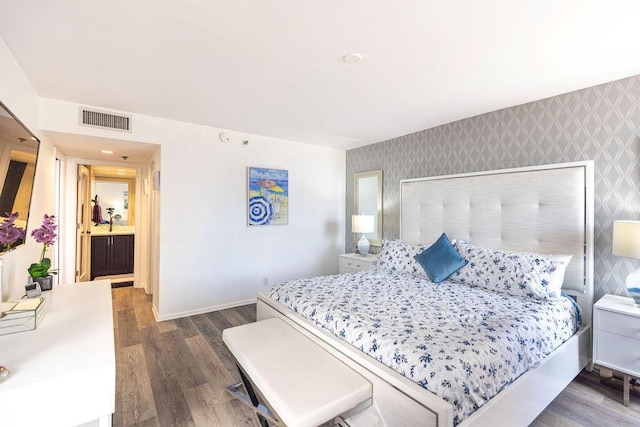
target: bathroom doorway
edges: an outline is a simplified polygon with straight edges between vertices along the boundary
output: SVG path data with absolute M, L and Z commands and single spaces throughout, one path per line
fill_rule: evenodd
M 158 293 L 158 264 L 151 259 L 152 252 L 159 246 L 158 209 L 159 191 L 151 186 L 152 166 L 160 162 L 160 145 L 72 134 L 52 133 L 52 138 L 61 162 L 60 183 L 60 215 L 59 230 L 60 266 L 59 275 L 60 283 L 70 283 L 76 281 L 88 282 L 92 281 L 91 256 L 91 238 L 96 225 L 91 222 L 96 191 L 92 184 L 99 175 L 112 179 L 129 179 L 126 222 L 123 212 L 118 218 L 115 205 L 113 215 L 113 229 L 122 233 L 124 227 L 131 227 L 129 245 L 125 245 L 118 239 L 102 241 L 105 246 L 110 244 L 117 245 L 116 253 L 123 256 L 114 261 L 114 270 L 119 272 L 124 260 L 131 259 L 127 250 L 133 253 L 133 286 L 143 288 L 147 294 Z M 101 205 L 104 198 L 105 205 L 101 206 L 103 217 L 97 228 L 108 229 L 109 214 L 106 210 L 106 194 L 103 198 L 98 191 L 98 199 Z M 127 277 L 113 278 L 114 283 L 131 281 L 131 274 Z M 89 178 L 83 180 L 81 166 L 87 168 Z M 121 275 L 101 273 L 98 277 Z M 124 194 L 122 194 L 122 209 L 125 205 Z
M 79 213 L 78 217 L 83 219 L 77 230 L 79 244 L 76 249 L 79 258 L 78 271 L 89 280 L 109 279 L 114 287 L 133 286 L 135 281 L 136 227 L 136 190 L 137 172 L 136 168 L 117 166 L 89 165 L 78 165 L 79 172 L 78 207 Z M 83 183 L 88 176 L 88 183 Z

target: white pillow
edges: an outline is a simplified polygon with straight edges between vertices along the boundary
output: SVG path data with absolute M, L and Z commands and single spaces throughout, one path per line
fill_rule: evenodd
M 559 256 L 528 253 L 509 252 L 484 248 L 462 241 L 458 241 L 453 245 L 463 257 L 467 260 L 468 264 L 449 277 L 452 282 L 468 284 L 511 295 L 539 299 L 546 299 L 550 296 L 550 290 L 553 295 L 559 295 L 564 277 L 564 271 L 571 256 Z
M 557 297 L 561 296 L 562 288 L 564 281 L 565 272 L 567 267 L 572 259 L 573 255 L 541 255 L 555 262 L 556 266 L 555 270 L 551 273 L 551 277 L 548 285 L 547 286 L 547 292 L 550 297 Z
M 415 260 L 415 256 L 425 250 L 427 246 L 420 244 L 407 242 L 400 240 L 389 241 L 383 239 L 383 246 L 381 251 L 378 256 L 378 260 L 374 268 L 379 271 L 390 273 L 395 273 L 416 276 L 422 278 L 428 278 L 427 274 L 420 264 Z

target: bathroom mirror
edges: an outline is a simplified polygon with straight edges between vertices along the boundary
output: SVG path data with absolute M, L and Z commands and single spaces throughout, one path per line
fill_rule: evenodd
M 135 225 L 134 199 L 135 195 L 134 193 L 135 183 L 133 179 L 120 179 L 101 176 L 96 176 L 93 183 L 91 192 L 94 204 L 97 196 L 98 203 L 101 207 L 103 222 L 102 221 L 103 228 L 109 228 L 109 220 L 108 209 L 112 208 L 112 225 L 117 227 L 124 226 L 131 226 Z
M 354 208 L 354 214 L 374 215 L 374 232 L 366 235 L 367 238 L 370 242 L 371 246 L 382 246 L 382 170 L 372 171 L 354 174 L 354 199 L 355 203 Z
M 14 224 L 26 230 L 29 213 L 36 167 L 39 144 L 39 140 L 0 102 L 0 224 L 6 219 L 8 214 L 17 212 L 18 216 Z M 10 246 L 14 248 L 24 243 L 24 239 L 20 239 Z M 0 253 L 6 252 L 8 246 L 0 243 Z

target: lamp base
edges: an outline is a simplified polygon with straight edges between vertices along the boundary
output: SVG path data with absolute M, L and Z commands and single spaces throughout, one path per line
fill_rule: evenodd
M 640 269 L 637 269 L 628 275 L 625 282 L 626 286 L 627 294 L 632 298 L 633 298 L 636 304 L 640 305 Z
M 368 255 L 370 248 L 370 244 L 368 240 L 368 239 L 363 235 L 357 244 L 358 250 L 360 254 L 360 255 L 365 257 Z
M 627 287 L 627 294 L 634 300 L 636 304 L 640 305 L 640 268 L 632 272 L 627 276 L 627 281 L 624 283 Z

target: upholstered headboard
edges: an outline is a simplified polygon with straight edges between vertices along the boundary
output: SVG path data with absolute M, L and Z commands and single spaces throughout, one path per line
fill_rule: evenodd
M 560 164 L 404 180 L 401 181 L 400 238 L 405 241 L 428 244 L 433 243 L 443 231 L 452 239 L 462 239 L 483 247 L 513 251 L 526 251 L 551 254 L 574 254 L 566 273 L 563 289 L 575 297 L 583 308 L 583 318 L 590 324 L 593 295 L 593 161 Z

